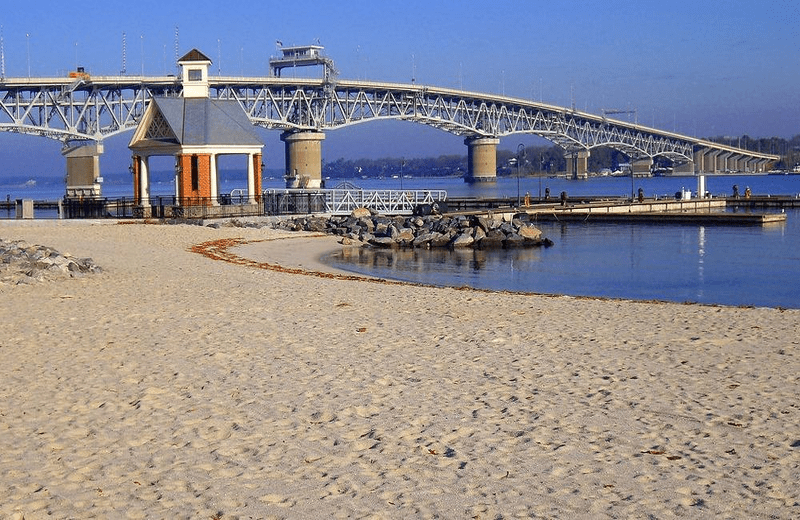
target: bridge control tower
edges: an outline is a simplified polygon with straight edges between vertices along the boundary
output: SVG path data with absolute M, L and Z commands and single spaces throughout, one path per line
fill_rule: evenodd
M 286 131 L 281 134 L 281 139 L 285 144 L 285 178 L 287 188 L 300 188 L 317 189 L 321 187 L 321 174 L 322 170 L 321 159 L 321 149 L 325 134 L 319 131 L 306 131 Z M 289 67 L 322 66 L 324 83 L 329 84 L 338 73 L 335 68 L 333 60 L 323 54 L 324 47 L 320 45 L 290 46 L 285 47 L 278 41 L 282 55 L 277 57 L 271 57 L 269 61 L 271 76 L 280 77 L 282 69 Z
M 331 80 L 337 73 L 335 69 L 333 60 L 323 54 L 324 47 L 320 45 L 311 45 L 283 47 L 281 44 L 280 49 L 283 55 L 276 57 L 271 57 L 269 61 L 271 76 L 280 77 L 283 68 L 291 67 L 314 66 L 320 65 L 323 67 L 324 79 L 327 81 Z

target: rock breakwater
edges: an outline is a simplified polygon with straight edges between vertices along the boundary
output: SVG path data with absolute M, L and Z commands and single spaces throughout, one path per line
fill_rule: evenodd
M 49 247 L 30 244 L 24 241 L 10 241 L 0 238 L 0 284 L 12 285 L 36 283 L 63 278 L 72 278 L 103 271 L 100 267 L 95 264 L 91 258 L 76 258 L 68 253 L 61 253 Z
M 344 217 L 323 217 L 315 216 L 297 217 L 276 223 L 274 227 L 284 230 L 322 232 L 343 237 L 343 243 L 358 242 L 376 247 L 393 248 L 436 248 L 441 247 L 486 249 L 543 246 L 548 247 L 554 243 L 543 235 L 539 229 L 515 218 L 507 222 L 498 217 L 478 215 L 439 215 L 417 216 L 384 216 L 365 209 L 357 209 L 351 215 Z

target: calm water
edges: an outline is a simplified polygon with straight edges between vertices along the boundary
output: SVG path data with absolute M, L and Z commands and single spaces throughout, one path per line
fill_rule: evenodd
M 556 243 L 553 247 L 521 250 L 479 251 L 428 251 L 422 250 L 384 251 L 358 250 L 334 255 L 325 261 L 347 270 L 389 278 L 446 286 L 467 286 L 485 289 L 705 303 L 800 308 L 800 210 L 787 210 L 787 223 L 762 227 L 750 227 L 559 223 L 542 223 L 537 226 Z M 742 191 L 749 186 L 754 194 L 800 194 L 800 176 L 726 176 L 709 178 L 706 185 L 713 195 L 729 194 L 734 183 Z M 572 195 L 630 195 L 631 178 L 602 178 L 582 181 L 542 179 L 555 195 L 563 190 Z M 436 184 L 454 195 L 516 196 L 516 179 L 501 180 L 494 186 L 471 187 L 456 179 L 426 183 L 422 180 L 405 179 L 404 187 L 408 189 Z M 657 194 L 668 196 L 683 188 L 696 190 L 696 181 L 691 178 L 654 178 L 635 180 L 634 189 L 643 188 L 648 195 Z M 521 190 L 538 196 L 539 179 L 521 179 Z
M 484 289 L 726 304 L 800 308 L 800 210 L 788 210 L 786 224 L 761 227 L 744 227 L 558 223 L 543 223 L 538 225 L 556 244 L 548 249 L 481 251 L 358 251 L 345 258 L 341 255 L 328 258 L 327 262 L 347 270 L 390 278 L 445 286 L 469 286 Z M 529 192 L 534 198 L 548 186 L 555 197 L 563 190 L 572 198 L 584 195 L 628 196 L 642 188 L 648 196 L 670 197 L 682 189 L 696 190 L 696 179 L 689 177 L 665 177 L 638 179 L 607 177 L 582 180 L 523 178 L 519 180 L 520 197 Z M 715 196 L 730 194 L 735 183 L 741 192 L 749 186 L 754 194 L 800 195 L 800 175 L 778 176 L 719 176 L 707 178 L 707 189 Z M 488 184 L 470 185 L 459 179 L 403 178 L 403 189 L 444 189 L 452 196 L 516 197 L 518 191 L 516 177 Z M 0 196 L 54 201 L 64 195 L 63 183 L 24 189 L 19 186 L 0 186 Z M 348 179 L 365 189 L 400 189 L 400 179 L 372 180 Z M 105 196 L 132 196 L 132 187 L 125 185 L 105 185 Z M 173 184 L 153 187 L 153 196 L 174 194 Z M 282 188 L 283 181 L 277 179 L 265 182 L 264 188 Z M 243 187 L 234 184 L 223 184 L 222 191 Z M 329 188 L 335 186 L 341 179 L 327 180 Z

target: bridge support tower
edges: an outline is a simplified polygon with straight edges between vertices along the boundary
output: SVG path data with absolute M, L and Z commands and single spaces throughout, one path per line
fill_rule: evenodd
M 285 132 L 280 137 L 285 144 L 285 179 L 287 188 L 320 189 L 322 181 L 322 142 L 325 138 L 325 134 L 321 132 L 309 131 Z
M 652 175 L 652 171 L 653 161 L 651 157 L 645 157 L 647 158 L 636 159 L 631 161 L 632 175 L 635 177 L 649 177 Z
M 465 179 L 466 182 L 495 182 L 497 178 L 496 173 L 497 168 L 496 163 L 496 155 L 499 138 L 483 137 L 468 137 L 463 141 L 468 147 L 468 170 Z
M 99 158 L 103 151 L 103 143 L 96 142 L 91 144 L 82 144 L 75 146 L 68 146 L 62 149 L 62 155 L 66 158 L 67 168 L 66 197 L 70 199 L 91 198 L 98 198 L 102 196 Z
M 574 179 L 584 179 L 588 178 L 588 159 L 590 155 L 590 150 L 579 150 L 567 156 L 567 178 Z

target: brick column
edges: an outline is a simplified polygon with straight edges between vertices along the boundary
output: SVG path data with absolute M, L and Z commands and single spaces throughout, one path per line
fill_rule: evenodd
M 252 159 L 254 174 L 254 197 L 256 202 L 261 202 L 262 186 L 262 154 L 258 153 L 252 155 Z
M 183 206 L 202 205 L 207 205 L 211 203 L 211 182 L 210 178 L 211 168 L 210 164 L 212 156 L 209 154 L 177 154 L 176 161 L 179 166 L 178 191 L 178 204 Z

